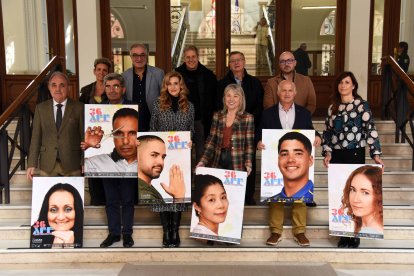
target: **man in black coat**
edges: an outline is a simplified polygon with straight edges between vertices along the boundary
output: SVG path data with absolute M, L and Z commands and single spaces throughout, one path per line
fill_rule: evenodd
M 180 66 L 176 68 L 176 71 L 182 74 L 185 83 L 189 91 L 189 101 L 193 104 L 195 109 L 194 130 L 195 130 L 193 140 L 195 144 L 196 156 L 196 161 L 200 160 L 203 154 L 205 141 L 209 134 L 215 105 L 217 86 L 217 79 L 214 73 L 199 62 L 199 56 L 198 49 L 193 45 L 187 45 L 184 50 L 184 63 Z
M 297 63 L 295 68 L 296 72 L 297 72 L 303 75 L 308 76 L 308 69 L 311 68 L 312 64 L 309 58 L 307 51 L 307 44 L 305 43 L 301 43 L 299 48 L 294 51 L 293 54 L 295 58 Z
M 246 101 L 246 111 L 254 116 L 255 128 L 259 127 L 262 111 L 264 90 L 260 80 L 255 77 L 248 74 L 245 68 L 245 58 L 243 53 L 238 51 L 230 52 L 229 59 L 229 72 L 225 77 L 218 82 L 218 88 L 216 104 L 217 109 L 220 110 L 223 108 L 223 99 L 224 91 L 227 85 L 234 83 L 240 84 L 244 90 Z M 256 166 L 255 155 L 253 156 L 252 172 L 248 177 L 247 182 L 245 202 L 249 205 L 254 205 L 255 179 Z

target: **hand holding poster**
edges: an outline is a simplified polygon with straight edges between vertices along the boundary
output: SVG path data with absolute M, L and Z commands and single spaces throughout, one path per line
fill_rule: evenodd
M 192 199 L 193 206 L 190 233 L 190 237 L 194 238 L 226 242 L 231 243 L 240 244 L 242 228 L 244 207 L 244 201 L 247 176 L 246 172 L 199 167 L 196 171 L 195 182 L 195 190 Z
M 290 203 L 294 201 L 313 202 L 314 158 L 314 149 L 313 145 L 315 138 L 315 130 L 290 130 L 284 129 L 280 130 L 270 129 L 263 129 L 262 142 L 266 147 L 262 151 L 261 188 L 261 201 L 284 202 Z
M 191 164 L 190 131 L 178 131 L 176 132 L 147 132 L 139 134 L 138 141 L 139 141 L 138 152 L 138 186 L 139 202 L 142 204 L 153 204 L 157 203 L 190 202 L 191 198 Z
M 138 127 L 138 105 L 93 105 L 85 104 L 85 140 L 82 144 L 82 147 L 85 151 L 85 163 L 84 172 L 86 177 L 124 177 L 137 178 L 137 151 L 136 142 Z
M 83 240 L 84 194 L 84 177 L 34 177 L 33 182 L 31 224 L 31 231 L 30 248 L 65 248 L 82 247 Z
M 384 239 L 383 213 L 382 192 L 382 169 L 380 165 L 342 164 L 330 164 L 328 170 L 329 204 L 329 229 L 330 235 L 352 237 L 378 239 Z

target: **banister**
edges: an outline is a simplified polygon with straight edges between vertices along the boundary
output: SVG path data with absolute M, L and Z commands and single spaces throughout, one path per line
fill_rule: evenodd
M 35 88 L 41 83 L 52 68 L 61 62 L 64 58 L 62 57 L 54 56 L 44 68 L 38 76 L 32 81 L 30 83 L 22 93 L 17 96 L 17 97 L 0 116 L 0 126 L 2 126 L 9 118 L 11 116 L 29 99 L 31 98 L 36 91 Z
M 386 56 L 382 58 L 382 59 L 384 63 L 390 65 L 393 71 L 405 84 L 410 91 L 414 93 L 414 83 L 411 79 L 402 69 L 398 64 L 394 58 L 390 56 Z

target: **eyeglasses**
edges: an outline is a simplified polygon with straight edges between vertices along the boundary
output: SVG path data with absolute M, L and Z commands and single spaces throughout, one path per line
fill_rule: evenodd
M 139 59 L 144 59 L 146 58 L 146 54 L 132 54 L 129 56 L 133 59 L 137 59 L 141 58 Z
M 231 63 L 235 63 L 245 60 L 241 58 L 237 59 L 230 59 L 229 62 Z
M 112 89 L 112 87 L 115 91 L 119 91 L 121 88 L 121 86 L 117 84 L 116 84 L 112 86 L 108 85 L 105 86 L 105 90 L 107 91 L 111 91 Z
M 281 60 L 280 59 L 279 64 L 283 65 L 287 64 L 291 64 L 296 60 L 294 59 L 287 59 L 285 60 Z

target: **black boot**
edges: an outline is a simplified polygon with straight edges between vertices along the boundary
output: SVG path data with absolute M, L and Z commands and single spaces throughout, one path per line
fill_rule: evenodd
M 171 244 L 170 230 L 171 226 L 170 221 L 170 212 L 160 212 L 161 223 L 163 228 L 163 247 L 169 247 Z
M 348 247 L 349 248 L 358 248 L 360 244 L 360 238 L 349 238 Z
M 347 248 L 350 240 L 352 238 L 346 237 L 340 237 L 340 239 L 337 246 L 339 248 Z
M 170 212 L 171 215 L 170 216 L 171 220 L 170 229 L 171 230 L 170 235 L 171 240 L 170 247 L 179 247 L 180 243 L 179 229 L 181 217 L 181 213 L 180 211 L 178 212 Z

